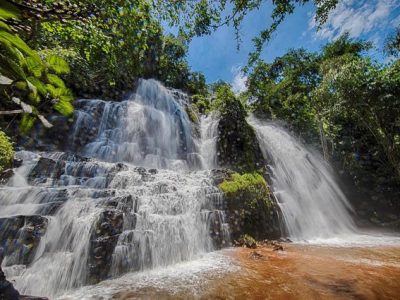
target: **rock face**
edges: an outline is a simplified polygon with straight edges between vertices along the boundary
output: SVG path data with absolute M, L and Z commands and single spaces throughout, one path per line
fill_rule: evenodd
M 105 200 L 103 205 L 107 209 L 101 213 L 94 227 L 91 237 L 90 245 L 89 268 L 89 283 L 96 283 L 109 277 L 113 252 L 117 244 L 119 237 L 123 230 L 124 217 L 133 220 L 133 225 L 137 217 L 133 214 L 137 212 L 137 201 L 133 199 L 132 195 L 113 197 Z
M 23 145 L 25 149 L 33 149 L 43 151 L 50 151 L 66 149 L 69 147 L 69 143 L 68 136 L 70 132 L 70 128 L 73 120 L 66 117 L 54 114 L 50 114 L 46 116 L 46 117 L 53 126 L 54 127 L 48 128 L 44 127 L 41 122 L 37 122 L 30 132 L 30 134 L 25 136 L 18 136 L 18 144 Z M 14 132 L 19 132 L 16 128 Z
M 14 288 L 11 282 L 7 281 L 1 267 L 4 255 L 2 250 L 4 249 L 0 248 L 0 299 L 3 300 L 18 300 L 20 299 L 20 295 L 18 291 Z
M 222 111 L 218 127 L 219 134 L 217 143 L 218 163 L 219 166 L 228 168 L 238 172 L 250 172 L 264 167 L 265 162 L 253 128 L 246 122 L 246 112 L 243 110 L 239 101 L 234 101 Z
M 45 232 L 48 224 L 47 218 L 36 215 L 31 216 L 15 216 L 7 218 L 0 218 L 0 244 L 3 249 L 5 255 L 7 255 L 6 265 L 21 264 L 27 265 L 32 262 L 41 238 Z
M 258 240 L 278 238 L 280 235 L 279 210 L 272 197 L 271 192 L 264 178 L 259 173 L 248 173 L 241 175 L 237 173 L 227 172 L 221 172 L 217 174 L 217 180 L 219 187 L 223 190 L 225 195 L 224 200 L 224 209 L 226 212 L 226 220 L 230 228 L 231 239 L 234 241 L 245 235 L 248 235 Z M 221 183 L 221 175 L 225 173 L 225 178 Z

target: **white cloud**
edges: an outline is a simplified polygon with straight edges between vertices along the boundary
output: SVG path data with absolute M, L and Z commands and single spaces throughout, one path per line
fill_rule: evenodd
M 347 31 L 351 37 L 356 38 L 375 30 L 383 29 L 391 25 L 389 17 L 392 11 L 400 6 L 398 0 L 368 0 L 364 1 L 350 0 L 344 0 L 331 12 L 326 23 L 322 27 L 319 31 L 316 32 L 316 37 L 320 39 L 326 39 L 330 40 L 335 39 Z M 314 29 L 317 27 L 313 16 L 309 22 L 309 28 Z
M 241 67 L 239 66 L 235 66 L 237 67 L 232 67 L 231 71 L 234 76 L 232 83 L 232 88 L 235 94 L 238 94 L 247 90 L 246 84 L 247 78 L 247 76 L 241 71 Z

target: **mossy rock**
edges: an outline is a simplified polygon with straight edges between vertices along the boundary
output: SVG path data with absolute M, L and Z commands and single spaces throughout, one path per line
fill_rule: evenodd
M 218 126 L 218 130 L 219 134 L 217 142 L 218 164 L 221 167 L 226 167 L 238 172 L 251 172 L 262 169 L 266 165 L 254 129 L 246 122 L 247 112 L 240 100 L 226 87 L 222 87 L 216 94 L 216 98 L 213 103 L 213 109 L 219 112 L 220 116 L 220 120 Z
M 260 240 L 271 238 L 276 238 L 280 236 L 278 217 L 278 209 L 272 198 L 270 190 L 263 176 L 255 172 L 242 174 L 234 173 L 228 178 L 219 184 L 219 188 L 224 192 L 225 198 L 227 218 L 230 228 L 232 240 L 236 240 L 246 234 Z

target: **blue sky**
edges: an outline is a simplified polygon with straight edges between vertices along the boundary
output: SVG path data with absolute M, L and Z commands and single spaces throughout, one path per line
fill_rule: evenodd
M 315 8 L 312 3 L 298 7 L 294 14 L 289 16 L 280 27 L 269 44 L 264 47 L 262 58 L 267 61 L 271 61 L 276 57 L 286 53 L 288 49 L 303 47 L 312 51 L 319 50 L 325 43 L 334 39 L 342 33 L 349 31 L 351 37 L 364 39 L 372 41 L 380 49 L 386 38 L 400 23 L 400 0 L 368 0 L 364 1 L 356 0 L 342 0 L 335 10 L 331 12 L 327 22 L 321 30 L 317 32 L 313 19 Z M 212 82 L 221 79 L 231 83 L 236 91 L 244 90 L 245 77 L 240 72 L 240 67 L 246 64 L 248 54 L 252 49 L 252 38 L 263 28 L 270 23 L 271 1 L 265 1 L 264 5 L 258 10 L 247 15 L 241 27 L 241 34 L 242 42 L 237 52 L 234 29 L 230 27 L 224 27 L 209 36 L 195 38 L 190 45 L 188 59 L 189 63 L 194 71 L 200 71 L 205 74 L 208 82 Z M 380 50 L 371 50 L 371 54 L 377 59 L 383 59 Z

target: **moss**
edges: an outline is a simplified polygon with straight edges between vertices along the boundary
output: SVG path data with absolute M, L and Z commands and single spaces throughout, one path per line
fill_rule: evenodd
M 246 245 L 251 245 L 256 244 L 256 240 L 250 235 L 249 234 L 245 234 L 241 236 L 240 239 L 243 240 Z
M 274 205 L 271 196 L 270 190 L 263 176 L 258 173 L 254 172 L 244 174 L 232 173 L 229 177 L 219 184 L 219 188 L 224 192 L 228 216 L 228 221 L 230 225 L 232 237 L 234 240 L 245 234 L 250 235 L 258 239 L 262 239 L 272 237 L 276 232 L 275 223 Z
M 196 113 L 191 107 L 187 106 L 186 108 L 186 112 L 189 118 L 189 120 L 193 123 L 199 123 L 199 119 Z
M 11 166 L 14 155 L 13 145 L 7 135 L 2 131 L 0 131 L 0 172 L 7 168 Z
M 259 173 L 253 172 L 255 173 L 246 173 L 242 175 L 237 173 L 233 173 L 229 179 L 222 182 L 219 186 L 224 193 L 229 194 L 233 194 L 244 191 L 255 193 L 265 192 L 267 189 L 267 185 L 265 179 Z
M 214 99 L 211 105 L 211 109 L 218 112 L 220 116 L 218 127 L 219 136 L 217 141 L 218 163 L 219 166 L 228 168 L 238 172 L 253 172 L 258 170 L 265 165 L 264 159 L 254 130 L 246 121 L 247 113 L 246 108 L 240 100 L 231 90 L 229 85 L 223 84 L 216 88 L 214 95 Z
M 261 203 L 263 207 L 271 208 L 272 204 L 269 188 L 263 176 L 258 173 L 254 172 L 255 173 L 246 173 L 241 175 L 237 173 L 233 173 L 229 179 L 222 182 L 219 186 L 222 191 L 229 197 L 243 197 L 244 203 L 244 208 L 243 215 L 249 211 L 256 209 Z
M 192 102 L 194 106 L 196 106 L 199 113 L 203 114 L 207 114 L 210 110 L 210 103 L 207 97 L 206 97 L 202 95 L 193 95 L 192 98 Z

